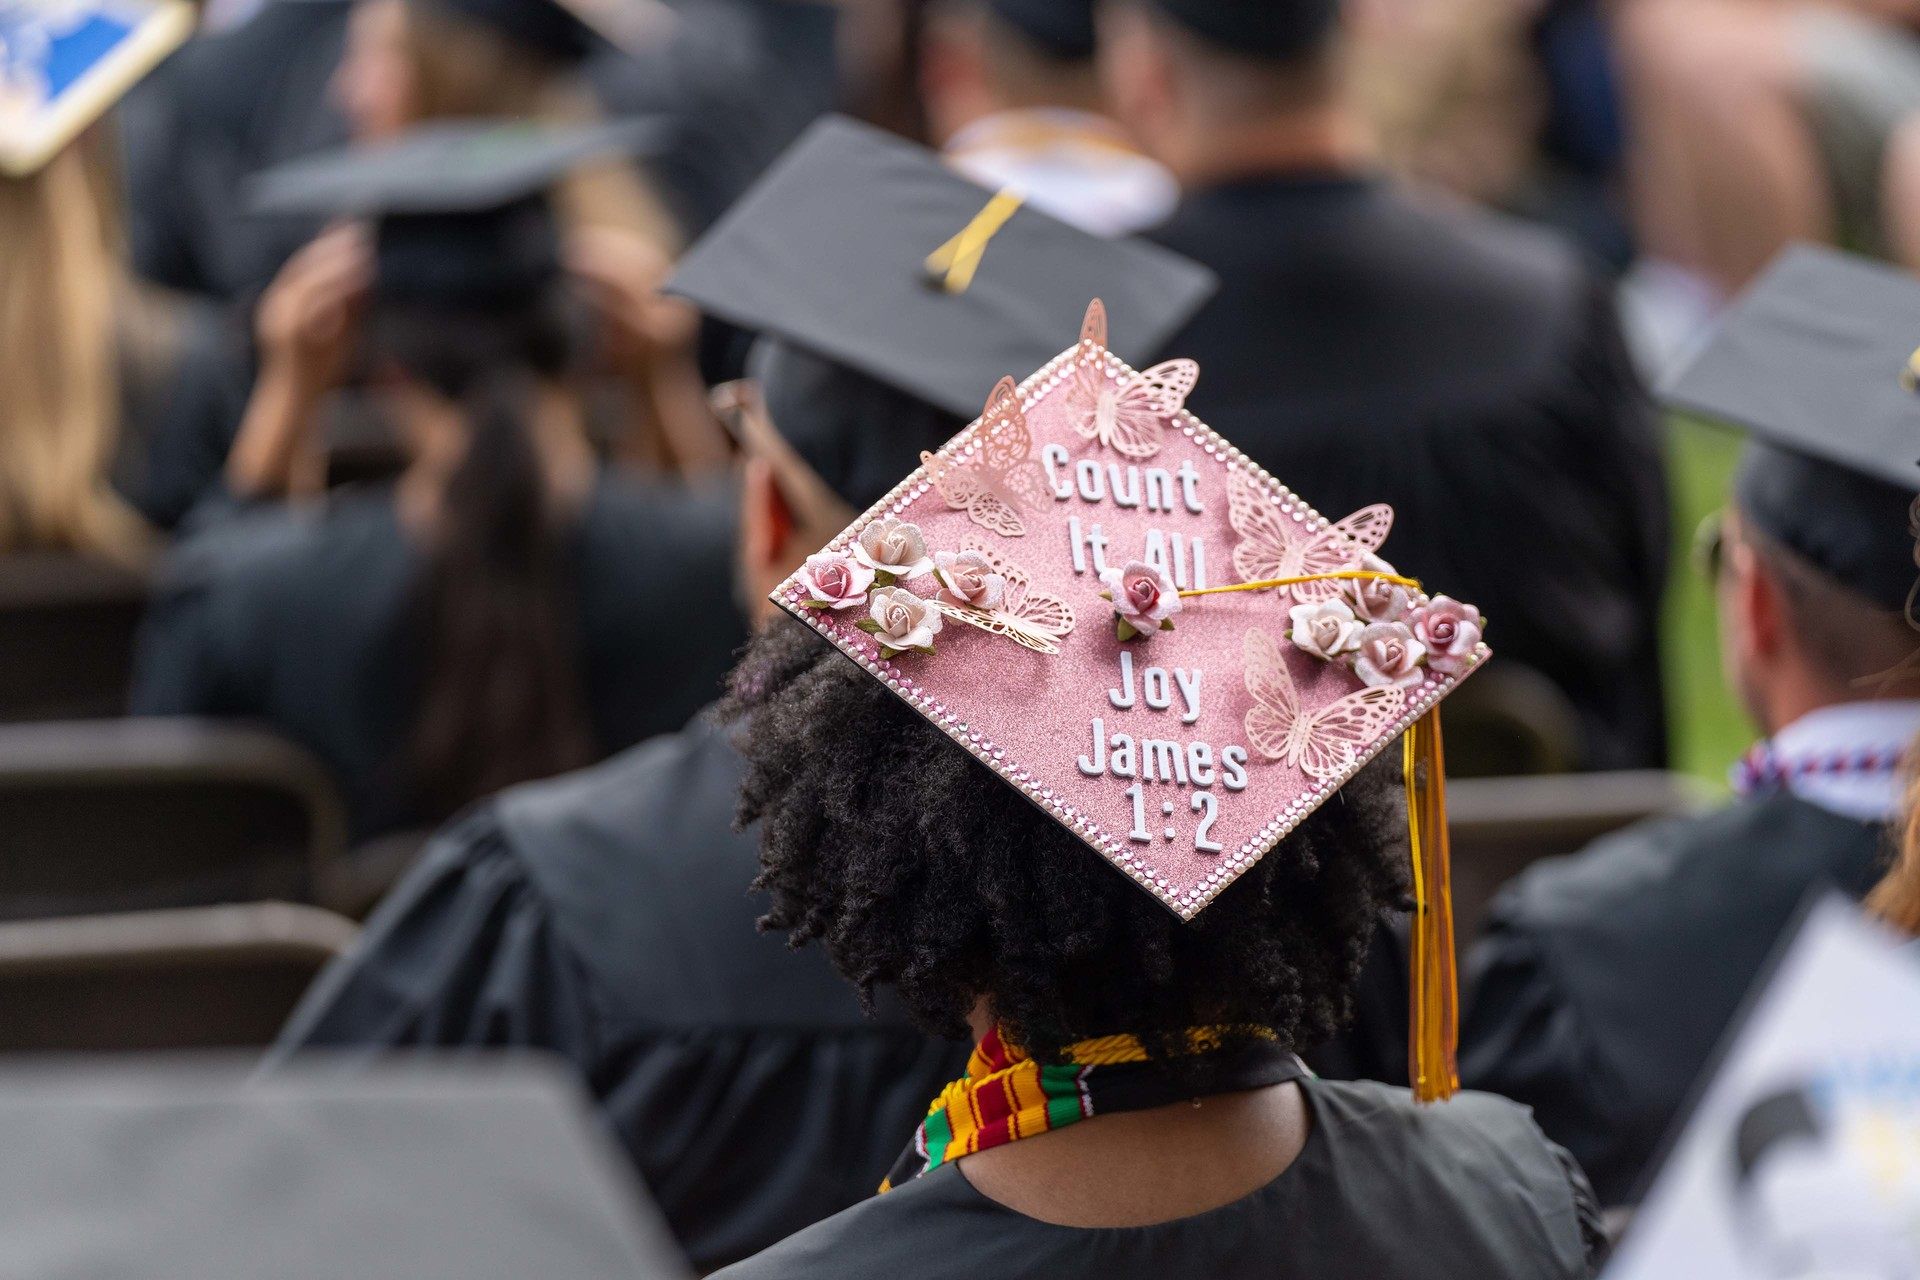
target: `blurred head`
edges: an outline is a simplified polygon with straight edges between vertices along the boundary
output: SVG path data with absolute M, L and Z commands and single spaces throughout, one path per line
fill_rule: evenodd
M 115 314 L 123 272 L 111 176 L 110 137 L 96 129 L 27 177 L 0 177 L 0 344 L 0 552 L 57 549 L 125 558 L 136 554 L 144 537 L 140 522 L 111 490 L 107 477 L 115 451 L 120 415 Z
M 793 946 L 816 941 L 867 1000 L 881 987 L 892 987 L 918 1025 L 931 1034 L 958 1037 L 981 1002 L 1013 1041 L 1043 1060 L 1082 1038 L 1131 1032 L 1164 1057 L 1196 1026 L 1267 1028 L 1284 1048 L 1308 1047 L 1328 1038 L 1349 1013 L 1350 993 L 1380 910 L 1404 900 L 1406 859 L 1393 763 L 1370 764 L 1191 922 L 1183 922 L 956 745 L 882 684 L 796 621 L 780 618 L 762 630 L 734 674 L 727 708 L 748 763 L 741 818 L 761 822 L 761 887 L 772 900 L 762 926 L 786 932 Z
M 581 345 L 569 300 L 557 283 L 546 294 L 523 305 L 497 308 L 377 304 L 369 318 L 365 343 L 379 402 L 396 422 L 414 458 L 402 487 L 403 512 L 429 552 L 415 595 L 421 689 L 402 765 L 411 787 L 436 817 L 511 784 L 581 767 L 597 754 L 578 660 L 577 603 L 567 542 L 594 472 L 572 380 Z
M 1090 46 L 1079 48 L 1069 33 L 1043 35 L 1003 16 L 989 0 L 940 0 L 929 11 L 921 37 L 920 90 L 931 142 L 940 147 L 965 127 L 982 118 L 1005 110 L 1050 107 L 1101 111 L 1103 102 Z M 1045 0 L 1069 12 L 1084 7 L 1069 0 Z
M 1916 643 L 1902 610 L 1886 606 L 1837 581 L 1763 531 L 1736 506 L 1725 519 L 1717 568 L 1723 662 L 1729 681 L 1762 731 L 1770 734 L 1818 707 L 1878 697 L 1910 697 L 1920 693 L 1920 683 L 1907 665 Z
M 1317 152 L 1331 149 L 1337 159 L 1362 147 L 1358 122 L 1348 103 L 1343 53 L 1337 21 L 1315 22 L 1308 14 L 1286 31 L 1267 32 L 1268 44 L 1250 44 L 1219 37 L 1234 27 L 1234 14 L 1200 28 L 1162 8 L 1160 0 L 1108 0 L 1101 12 L 1099 67 L 1108 103 L 1146 151 L 1187 179 L 1280 163 L 1324 159 Z M 1301 6 L 1303 0 L 1264 0 L 1278 12 Z M 1204 5 L 1183 0 L 1182 9 L 1205 9 Z

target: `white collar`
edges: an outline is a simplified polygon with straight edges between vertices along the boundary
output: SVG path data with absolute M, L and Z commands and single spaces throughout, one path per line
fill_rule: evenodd
M 1783 761 L 1816 759 L 1861 752 L 1901 753 L 1907 750 L 1920 733 L 1920 699 L 1883 699 L 1836 704 L 1811 711 L 1775 733 L 1767 746 L 1775 757 Z M 1906 780 L 1901 770 L 1874 773 L 1812 772 L 1791 774 L 1785 784 L 1797 797 L 1842 816 L 1866 822 L 1889 822 L 1902 811 Z

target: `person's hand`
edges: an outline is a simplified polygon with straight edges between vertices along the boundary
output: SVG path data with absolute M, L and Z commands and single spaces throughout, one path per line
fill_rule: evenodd
M 337 385 L 356 336 L 359 318 L 372 284 L 373 258 L 369 231 L 361 224 L 344 224 L 329 229 L 293 256 L 283 267 L 261 299 L 256 315 L 256 332 L 265 371 L 312 395 Z
M 565 263 L 598 318 L 604 353 L 615 366 L 633 373 L 647 372 L 659 359 L 690 353 L 698 333 L 699 314 L 685 302 L 663 296 L 658 290 L 671 270 L 671 260 L 656 246 L 634 234 L 603 227 L 582 227 L 569 236 Z

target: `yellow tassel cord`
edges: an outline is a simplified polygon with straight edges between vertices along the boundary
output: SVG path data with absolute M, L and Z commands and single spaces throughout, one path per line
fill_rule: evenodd
M 962 230 L 930 255 L 925 262 L 926 269 L 948 293 L 964 293 L 970 286 L 990 241 L 1023 204 L 1023 197 L 1007 189 L 994 196 Z
M 1457 1091 L 1458 991 L 1450 868 L 1450 847 L 1445 798 L 1444 751 L 1439 708 L 1435 706 L 1404 734 L 1404 769 L 1415 902 L 1410 985 L 1410 1039 L 1409 1072 L 1416 1101 L 1427 1103 L 1452 1097 Z
M 1443 1101 L 1458 1092 L 1457 1059 L 1458 1025 L 1458 988 L 1445 791 L 1444 749 L 1439 709 L 1436 705 L 1405 732 L 1403 742 L 1410 850 L 1415 901 L 1410 982 L 1409 1072 L 1417 1102 Z M 1260 590 L 1328 580 L 1382 580 L 1419 590 L 1418 580 L 1371 570 L 1348 570 L 1333 573 L 1267 580 L 1180 591 L 1182 597 Z

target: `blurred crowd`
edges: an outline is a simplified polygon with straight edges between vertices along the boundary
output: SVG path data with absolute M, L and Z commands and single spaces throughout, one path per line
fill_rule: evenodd
M 747 1276 L 900 1274 L 1530 1276 L 1591 1274 L 1809 891 L 1831 885 L 1864 900 L 1894 865 L 1920 711 L 1909 605 L 1916 569 L 1920 267 L 1920 6 L 1867 0 L 204 0 L 184 37 L 92 84 L 58 139 L 29 155 L 31 61 L 92 22 L 159 23 L 184 0 L 0 0 L 0 666 L 0 771 L 22 817 L 0 836 L 0 931 L 288 898 L 354 921 L 303 998 L 270 1000 L 272 1073 L 319 1051 L 368 1067 L 407 1049 L 534 1048 L 557 1056 L 592 1100 L 693 1268 Z M 1398 750 L 1365 767 L 1190 925 L 1141 892 L 770 602 L 779 585 L 977 415 L 1001 375 L 1023 378 L 1070 344 L 1089 280 L 1108 279 L 1116 349 L 1134 365 L 1197 360 L 1184 406 L 1321 512 L 1393 508 L 1385 565 L 1475 606 L 1497 658 L 1447 705 L 1460 831 L 1459 1100 L 1408 1106 L 1410 896 Z M 1192 1030 L 1259 1029 L 1216 1080 L 1173 1069 L 1165 1093 L 1112 1073 L 1119 1108 L 1040 1143 L 968 1148 L 961 1179 L 937 1151 L 999 1101 L 960 1088 L 1035 1060 L 1118 1074 L 1077 1054 L 1097 1036 L 1134 1037 L 1151 1059 Z M 1696 677 L 1663 643 L 1663 612 L 1679 572 L 1708 575 L 1729 688 L 1762 735 L 1727 797 L 1669 774 L 1672 682 Z M 324 859 L 269 857 L 213 774 L 263 768 L 284 749 L 337 827 Z M 1693 569 L 1677 554 L 1669 414 L 1717 421 L 1752 438 Z M 265 1045 L 266 1037 L 79 1025 L 66 995 L 0 1033 L 8 1049 Z M 115 815 L 99 777 L 157 779 L 170 732 L 203 734 L 175 799 Z M 963 284 L 937 251 L 1000 191 L 1022 203 Z M 141 851 L 226 829 L 233 865 L 129 870 Z M 1407 595 L 1383 579 L 1355 591 L 1345 622 L 1399 625 Z M 1873 901 L 1910 932 L 1920 864 L 1910 851 Z M 910 787 L 939 822 L 876 809 L 883 786 Z M 935 307 L 952 347 L 908 349 Z

